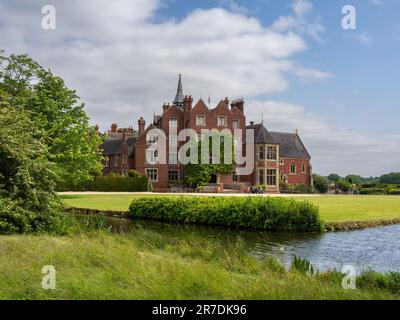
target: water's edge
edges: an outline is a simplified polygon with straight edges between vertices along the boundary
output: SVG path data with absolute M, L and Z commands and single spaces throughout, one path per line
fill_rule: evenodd
M 361 221 L 357 221 L 335 222 L 325 223 L 325 232 L 335 232 L 346 231 L 361 230 L 371 228 L 386 226 L 400 224 L 400 216 L 399 218 L 387 219 L 373 220 Z M 86 208 L 70 207 L 64 207 L 65 212 L 74 212 L 80 214 L 97 214 L 107 216 L 123 218 L 130 218 L 128 211 L 123 211 L 103 210 Z

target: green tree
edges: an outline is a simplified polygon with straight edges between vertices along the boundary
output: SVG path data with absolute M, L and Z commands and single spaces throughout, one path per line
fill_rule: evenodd
M 341 179 L 341 177 L 337 174 L 333 173 L 331 174 L 327 177 L 330 181 L 335 182 Z
M 210 182 L 213 175 L 220 173 L 228 173 L 233 172 L 234 168 L 234 164 L 225 164 L 225 144 L 232 145 L 232 152 L 233 150 L 233 143 L 232 136 L 227 134 L 223 134 L 215 132 L 210 132 L 210 134 L 203 140 L 197 142 L 193 142 L 198 151 L 199 159 L 199 163 L 197 164 L 189 163 L 186 167 L 186 182 L 189 186 L 196 187 L 204 185 Z M 212 154 L 212 143 L 213 139 L 221 139 L 220 147 L 218 151 L 220 158 L 219 164 L 201 164 L 200 157 L 202 153 L 202 146 L 205 142 L 209 144 L 210 156 L 218 156 Z M 233 160 L 233 151 L 232 153 L 232 162 Z
M 396 172 L 398 173 L 391 173 L 382 175 L 379 180 L 380 183 L 391 184 L 400 184 L 400 172 Z
M 315 174 L 313 174 L 313 185 L 316 190 L 320 193 L 325 193 L 328 191 L 329 187 L 329 181 L 326 177 Z
M 98 148 L 101 143 L 101 139 L 97 135 L 93 127 L 89 127 L 89 119 L 84 110 L 84 104 L 80 103 L 75 91 L 68 88 L 60 77 L 53 75 L 51 71 L 43 69 L 39 64 L 26 55 L 18 55 L 4 56 L 0 51 L 0 88 L 3 92 L 3 99 L 7 99 L 10 106 L 20 111 L 29 111 L 29 116 L 36 126 L 40 136 L 48 147 L 49 159 L 57 165 L 58 174 L 63 182 L 76 184 L 101 173 L 101 155 Z
M 28 114 L 7 106 L 8 103 L 4 100 L 5 94 L 0 90 L 1 103 L 0 114 L 0 159 L 1 163 L 0 170 L 0 233 L 50 231 L 60 219 L 60 207 L 54 192 L 56 174 L 53 170 L 55 166 L 48 159 L 47 149 L 42 138 L 38 138 L 40 129 L 35 127 Z
M 351 183 L 343 179 L 340 180 L 336 182 L 336 187 L 342 191 L 344 192 L 348 192 L 351 189 L 352 185 Z

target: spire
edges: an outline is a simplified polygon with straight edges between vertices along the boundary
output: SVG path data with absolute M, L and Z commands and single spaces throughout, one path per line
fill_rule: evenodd
M 184 107 L 183 106 L 183 94 L 182 85 L 181 74 L 179 74 L 179 79 L 178 83 L 177 92 L 174 100 L 173 103 L 180 108 Z

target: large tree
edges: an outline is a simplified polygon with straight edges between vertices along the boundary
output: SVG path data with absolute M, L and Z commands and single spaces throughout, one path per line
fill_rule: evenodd
M 31 120 L 29 113 L 10 107 L 4 98 L 8 96 L 0 89 L 1 104 L 0 113 L 0 159 L 1 163 L 0 170 L 0 233 L 43 231 L 51 231 L 60 219 L 60 208 L 54 192 L 55 180 L 54 164 L 48 160 L 47 148 L 43 140 L 39 136 L 40 131 Z
M 89 127 L 89 119 L 84 110 L 84 104 L 79 102 L 79 98 L 74 90 L 69 89 L 61 78 L 53 74 L 50 70 L 46 70 L 36 62 L 26 55 L 14 55 L 6 56 L 0 51 L 0 88 L 3 92 L 2 100 L 6 99 L 10 107 L 27 113 L 37 129 L 37 134 L 48 147 L 49 159 L 57 165 L 56 169 L 63 182 L 74 183 L 89 179 L 93 176 L 101 172 L 101 156 L 98 148 L 101 142 L 93 127 Z

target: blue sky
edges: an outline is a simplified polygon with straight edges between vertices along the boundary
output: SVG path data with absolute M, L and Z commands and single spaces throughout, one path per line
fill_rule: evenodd
M 176 91 L 177 74 L 182 73 L 185 94 L 191 94 L 195 99 L 211 97 L 212 105 L 227 96 L 231 98 L 245 97 L 246 120 L 260 121 L 263 114 L 266 126 L 271 130 L 293 132 L 297 129 L 312 156 L 314 171 L 320 173 L 359 174 L 367 176 L 400 170 L 400 105 L 400 58 L 400 1 L 394 0 L 287 0 L 117 0 L 113 1 L 101 0 L 51 0 L 0 0 L 0 48 L 9 53 L 27 53 L 65 79 L 69 86 L 77 90 L 93 123 L 99 124 L 102 130 L 108 129 L 111 123 L 116 122 L 121 126 L 137 126 L 137 119 L 143 115 L 149 124 L 154 113 L 160 113 L 163 102 L 172 100 Z M 52 4 L 56 10 L 56 30 L 44 30 L 41 26 L 42 6 Z M 346 5 L 355 6 L 357 22 L 356 30 L 343 30 L 341 8 Z

